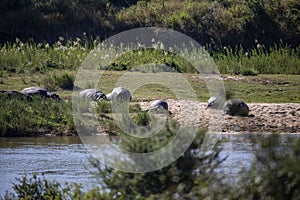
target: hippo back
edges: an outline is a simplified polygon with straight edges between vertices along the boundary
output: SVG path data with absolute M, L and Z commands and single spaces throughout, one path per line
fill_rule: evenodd
M 225 114 L 228 114 L 234 116 L 248 116 L 249 112 L 249 108 L 245 102 L 241 99 L 230 99 L 224 103 L 223 110 Z
M 130 102 L 132 98 L 131 94 L 130 94 L 129 90 L 128 90 L 125 88 L 121 87 L 117 87 L 116 89 L 115 87 L 111 93 L 106 95 L 107 99 L 110 100 L 118 102 Z
M 20 93 L 32 96 L 38 95 L 43 97 L 56 99 L 60 99 L 59 95 L 55 94 L 57 93 L 52 93 L 47 90 L 47 89 L 39 87 L 30 87 L 26 88 L 20 91 Z
M 103 99 L 106 99 L 106 95 L 101 92 L 100 90 L 94 89 L 88 89 L 81 91 L 79 95 L 82 98 L 90 98 L 95 101 Z
M 36 95 L 47 96 L 47 92 L 49 92 L 45 89 L 40 87 L 27 87 L 29 88 L 25 88 L 19 92 L 23 93 L 22 94 L 32 95 Z
M 168 105 L 166 101 L 161 100 L 157 100 L 153 102 L 152 102 L 149 108 L 149 111 L 159 110 L 161 109 L 168 110 Z

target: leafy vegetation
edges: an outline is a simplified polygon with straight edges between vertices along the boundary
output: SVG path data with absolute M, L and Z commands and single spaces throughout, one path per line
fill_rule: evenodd
M 299 40 L 299 2 L 296 0 L 268 0 L 264 1 L 254 0 L 231 1 L 227 0 L 210 0 L 194 1 L 186 0 L 182 1 L 176 0 L 129 0 L 125 1 L 107 0 L 87 0 L 83 1 L 69 0 L 64 1 L 60 0 L 44 1 L 40 0 L 26 0 L 21 2 L 5 0 L 1 4 L 0 26 L 2 42 L 9 41 L 14 41 L 17 37 L 24 41 L 32 38 L 36 41 L 54 43 L 58 37 L 63 37 L 67 39 L 88 37 L 105 39 L 117 33 L 131 28 L 151 26 L 171 28 L 184 33 L 195 39 L 203 45 L 209 43 L 212 37 L 219 45 L 233 46 L 241 44 L 246 48 L 252 47 L 256 46 L 255 41 L 256 39 L 266 45 L 270 45 L 279 44 L 281 39 L 285 43 L 292 45 L 298 45 L 293 42 Z
M 260 142 L 260 151 L 256 151 L 256 162 L 252 163 L 252 168 L 245 175 L 243 180 L 245 185 L 244 192 L 241 197 L 248 199 L 295 199 L 299 198 L 300 192 L 300 171 L 298 167 L 300 163 L 299 151 L 300 145 L 300 139 L 295 140 L 293 137 L 276 135 L 269 136 L 261 136 L 256 139 Z M 281 141 L 285 140 L 288 144 L 283 145 Z M 238 193 L 236 193 L 238 199 Z
M 67 183 L 64 185 L 56 181 L 50 181 L 44 178 L 46 177 L 41 178 L 36 175 L 38 174 L 34 174 L 29 179 L 27 176 L 17 179 L 18 183 L 14 184 L 13 188 L 16 194 L 11 193 L 7 193 L 4 197 L 4 199 L 9 200 L 17 199 L 24 200 L 38 200 L 42 199 L 47 200 L 53 199 L 57 200 L 76 199 L 95 199 L 96 190 L 98 192 L 97 188 L 95 188 L 89 192 L 84 196 L 84 192 L 82 190 L 82 186 L 75 183 L 73 184 L 69 184 Z
M 92 46 L 86 45 L 86 42 L 75 42 L 69 41 L 65 46 L 59 41 L 52 46 L 48 44 L 34 43 L 30 42 L 26 43 L 19 42 L 1 46 L 0 55 L 1 76 L 4 77 L 10 74 L 22 74 L 26 72 L 35 73 L 46 73 L 56 69 L 73 71 L 79 68 L 89 52 L 99 44 L 99 41 L 94 41 Z M 260 74 L 300 74 L 300 46 L 293 48 L 286 46 L 275 46 L 268 49 L 264 46 L 258 44 L 259 48 L 245 50 L 241 47 L 232 48 L 228 47 L 210 52 L 221 74 L 239 74 L 244 70 L 250 70 L 255 71 Z M 120 71 L 125 70 L 134 70 L 138 66 L 154 63 L 165 65 L 179 72 L 191 73 L 196 71 L 192 65 L 179 56 L 171 53 L 160 50 L 152 50 L 147 49 L 128 53 L 119 57 L 106 68 L 107 69 Z M 152 67 L 151 71 L 156 71 L 158 68 Z M 208 51 L 211 47 L 207 46 Z M 97 69 L 99 66 L 95 66 Z
M 241 47 L 237 47 L 233 49 L 229 47 L 223 47 L 223 53 L 217 53 L 222 51 L 220 50 L 212 54 L 215 61 L 218 67 L 220 72 L 226 74 L 238 74 L 242 73 L 247 70 L 250 70 L 259 74 L 300 74 L 299 59 L 300 48 L 298 47 L 294 49 L 287 46 L 279 45 L 278 47 L 277 45 L 273 46 L 268 49 L 264 45 L 258 44 L 256 49 L 245 50 Z
M 65 90 L 73 90 L 74 84 L 74 76 L 68 73 L 63 73 L 65 74 L 53 74 L 49 76 L 48 76 L 43 80 L 45 87 L 46 88 L 52 90 L 56 90 L 57 88 L 58 87 Z
M 0 97 L 0 130 L 1 136 L 9 137 L 14 136 L 36 136 L 48 134 L 63 135 L 70 135 L 75 134 L 75 128 L 73 122 L 71 102 L 66 102 L 59 100 L 53 100 L 36 97 L 34 97 L 32 101 L 22 100 L 16 98 L 8 99 L 6 96 L 2 95 Z
M 12 1 L 5 0 L 0 3 L 0 89 L 20 90 L 30 85 L 42 85 L 48 89 L 57 91 L 64 101 L 35 98 L 31 101 L 24 99 L 10 99 L 0 95 L 0 136 L 34 136 L 47 134 L 64 135 L 75 134 L 70 97 L 74 82 L 74 74 L 86 57 L 103 39 L 130 28 L 150 26 L 171 28 L 186 34 L 201 43 L 208 51 L 213 58 L 222 74 L 233 74 L 239 76 L 222 76 L 226 88 L 232 97 L 242 97 L 247 102 L 300 102 L 299 90 L 300 60 L 300 45 L 299 13 L 300 3 L 296 0 L 241 0 L 207 0 L 197 1 L 183 0 L 128 0 L 124 1 L 112 0 L 53 0 L 49 1 L 35 0 Z M 64 186 L 57 182 L 39 178 L 35 175 L 31 178 L 23 177 L 14 186 L 15 194 L 7 194 L 4 199 L 206 199 L 297 199 L 300 194 L 299 148 L 300 140 L 291 149 L 278 150 L 278 137 L 262 138 L 261 154 L 256 155 L 257 161 L 248 172 L 242 172 L 243 180 L 236 185 L 224 183 L 224 177 L 216 174 L 214 170 L 222 161 L 219 156 L 220 148 L 203 155 L 199 150 L 205 136 L 205 132 L 197 132 L 197 137 L 194 142 L 180 158 L 170 165 L 159 170 L 147 173 L 131 174 L 108 168 L 100 168 L 97 160 L 91 160 L 102 183 L 103 190 L 96 188 L 86 192 L 77 184 Z M 135 74 L 136 67 L 151 63 L 165 65 L 181 73 L 190 82 L 200 101 L 206 101 L 209 95 L 203 79 L 187 61 L 172 53 L 148 49 L 128 53 L 119 57 L 108 66 L 99 84 L 105 93 L 109 93 L 118 79 L 128 70 Z M 102 101 L 96 104 L 97 117 L 110 132 L 118 132 L 121 139 L 121 147 L 132 152 L 147 152 L 155 150 L 166 144 L 176 133 L 177 124 L 168 117 L 166 126 L 154 138 L 143 140 L 129 137 L 122 133 L 110 116 L 111 108 L 110 103 Z M 161 98 L 173 98 L 172 93 L 166 88 L 153 84 L 144 86 L 136 91 L 133 101 Z M 139 105 L 130 105 L 130 115 L 135 123 L 142 125 L 149 125 L 151 118 L 147 112 L 142 112 Z M 142 73 L 159 71 L 154 64 L 150 69 L 147 65 Z M 88 111 L 89 107 L 84 103 L 80 109 L 84 112 Z M 103 66 L 94 66 L 98 69 Z
M 83 60 L 89 52 L 85 44 L 81 44 L 79 39 L 76 41 L 70 41 L 63 45 L 61 41 L 59 41 L 51 46 L 47 43 L 40 43 L 28 42 L 24 43 L 18 40 L 14 43 L 1 45 L 0 54 L 0 61 L 1 71 L 15 73 L 24 73 L 25 70 L 28 70 L 32 73 L 44 73 L 50 70 L 57 69 L 74 69 L 78 68 L 81 64 Z

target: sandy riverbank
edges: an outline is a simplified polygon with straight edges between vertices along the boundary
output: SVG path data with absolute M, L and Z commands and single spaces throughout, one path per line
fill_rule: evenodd
M 171 100 L 167 100 L 169 106 L 169 110 L 173 113 L 173 117 L 182 125 L 191 125 L 203 128 L 210 126 L 225 133 L 265 133 L 300 133 L 300 103 L 249 103 L 248 105 L 250 109 L 250 117 L 236 117 L 228 115 L 223 115 L 221 111 L 206 109 L 206 103 L 202 102 Z M 147 109 L 151 102 L 140 102 L 142 109 Z

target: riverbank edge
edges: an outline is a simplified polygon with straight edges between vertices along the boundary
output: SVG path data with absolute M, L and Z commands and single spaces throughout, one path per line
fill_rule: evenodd
M 221 114 L 222 120 L 220 124 L 223 126 L 219 129 L 218 133 L 223 134 L 270 134 L 274 133 L 281 134 L 300 134 L 300 103 L 248 103 L 252 117 L 235 117 Z M 168 99 L 169 109 L 172 113 L 172 117 L 181 125 L 188 125 L 191 121 L 196 128 L 207 128 L 213 120 L 212 110 L 206 108 L 206 102 L 197 102 Z M 77 131 L 69 132 L 65 130 L 56 130 L 54 129 L 45 131 L 38 128 L 36 130 L 32 129 L 28 130 L 17 130 L 10 128 L 12 130 L 6 130 L 8 133 L 0 137 L 36 137 L 47 136 L 51 137 L 70 136 L 78 136 Z M 182 107 L 187 104 L 191 109 L 187 116 L 182 116 Z M 145 102 L 138 102 L 141 106 L 142 110 L 146 110 L 152 101 Z

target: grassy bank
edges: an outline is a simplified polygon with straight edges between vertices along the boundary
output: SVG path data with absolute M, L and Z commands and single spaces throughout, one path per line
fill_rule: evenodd
M 63 101 L 58 101 L 47 99 L 37 99 L 31 102 L 24 100 L 0 98 L 0 119 L 1 121 L 0 126 L 1 136 L 33 136 L 49 134 L 60 135 L 67 135 L 76 133 L 73 122 L 71 98 L 72 90 L 65 90 L 59 87 L 56 91 L 63 99 Z M 300 96 L 298 92 L 300 87 L 299 75 L 270 75 L 246 76 L 234 76 L 228 75 L 223 77 L 225 88 L 229 93 L 231 98 L 242 98 L 248 103 L 252 102 L 265 103 L 292 103 L 290 102 L 300 103 Z M 2 77 L 3 82 L 0 86 L 0 90 L 20 90 L 26 87 L 37 85 L 45 86 L 44 80 L 50 76 L 46 73 L 32 76 L 26 73 L 20 75 Z M 169 88 L 163 87 L 161 85 L 149 84 L 141 87 L 133 93 L 133 102 L 144 101 L 159 99 L 172 99 L 176 98 Z M 197 74 L 185 73 L 183 77 L 188 80 L 195 92 L 199 101 L 206 102 L 210 96 L 202 75 Z M 115 85 L 119 79 L 125 73 L 122 71 L 106 71 L 99 82 L 99 87 L 105 93 L 109 93 Z M 53 70 L 49 73 L 54 73 L 58 75 L 67 73 L 65 71 L 57 70 Z M 139 72 L 133 72 L 138 78 Z
M 230 93 L 231 97 L 243 98 L 246 102 L 261 103 L 300 103 L 300 96 L 298 92 L 300 87 L 299 75 L 265 75 L 250 76 L 234 75 L 223 75 L 223 81 L 226 90 Z M 52 76 L 61 77 L 69 74 L 72 78 L 76 73 L 72 70 L 51 70 L 47 72 L 32 74 L 27 72 L 22 74 L 12 74 L 1 78 L 0 90 L 21 90 L 26 87 L 35 86 L 40 85 L 40 86 L 49 88 L 59 94 L 63 99 L 67 100 L 71 98 L 72 90 L 64 89 L 58 85 L 64 85 L 65 82 L 58 84 L 55 78 L 50 83 L 49 80 Z M 147 100 L 175 98 L 174 94 L 167 88 L 160 85 L 152 84 L 147 84 L 137 89 L 133 94 L 133 101 Z M 206 102 L 210 95 L 202 74 L 184 73 L 182 75 L 189 83 L 192 87 L 199 101 Z M 116 85 L 118 81 L 127 71 L 105 71 L 98 83 L 98 88 L 102 90 L 105 94 L 109 93 Z M 145 75 L 145 73 L 135 72 L 130 72 L 137 78 L 141 75 Z M 86 84 L 89 84 L 88 79 Z
M 67 102 L 63 101 L 35 98 L 31 101 L 16 99 L 9 99 L 1 94 L 0 99 L 0 133 L 2 137 L 23 136 L 40 136 L 49 134 L 50 135 L 72 135 L 76 134 L 75 128 L 73 122 L 71 102 Z
M 72 118 L 71 102 L 68 102 L 71 98 L 75 75 L 86 56 L 98 45 L 100 41 L 94 41 L 93 45 L 83 41 L 66 41 L 62 39 L 53 45 L 30 42 L 26 43 L 18 42 L 1 46 L 0 53 L 0 90 L 21 90 L 26 87 L 35 86 L 41 86 L 58 93 L 64 101 L 59 102 L 46 100 L 29 102 L 14 100 L 1 99 L 1 108 L 0 115 L 2 136 L 24 135 L 38 135 L 48 133 L 58 135 L 75 133 Z M 269 49 L 262 46 L 251 50 L 244 50 L 240 47 L 235 49 L 228 47 L 215 51 L 210 52 L 222 74 L 229 74 L 222 77 L 226 89 L 232 97 L 242 98 L 247 102 L 283 103 L 292 102 L 300 103 L 299 87 L 300 61 L 299 57 L 300 47 L 294 49 L 287 46 L 275 46 Z M 143 72 L 137 72 L 133 70 L 136 66 L 152 63 L 157 63 L 165 65 L 179 72 L 187 80 L 194 90 L 199 101 L 206 102 L 210 95 L 202 74 L 196 73 L 192 66 L 186 61 L 178 56 L 171 53 L 148 49 L 142 51 L 130 52 L 119 57 L 109 65 L 99 82 L 98 86 L 104 93 L 108 93 L 113 89 L 120 78 L 130 69 L 137 79 L 146 73 L 148 69 Z M 133 101 L 176 98 L 169 88 L 154 84 L 148 84 L 137 89 L 133 94 Z M 94 67 L 99 70 L 99 65 Z
M 57 41 L 53 46 L 46 43 L 35 43 L 31 42 L 23 43 L 19 41 L 12 44 L 7 44 L 0 46 L 0 77 L 6 76 L 12 74 L 21 74 L 27 71 L 33 73 L 44 73 L 53 69 L 72 70 L 78 69 L 83 61 L 92 50 L 95 49 L 100 42 L 95 40 L 92 45 L 85 41 L 78 40 L 74 41 Z M 247 74 L 249 70 L 256 74 L 300 74 L 300 46 L 293 48 L 283 45 L 275 46 L 268 48 L 258 43 L 256 48 L 245 50 L 241 47 L 232 48 L 230 47 L 224 47 L 217 50 L 210 50 L 213 44 L 205 46 L 217 65 L 221 74 Z M 180 57 L 171 53 L 148 49 L 141 51 L 128 53 L 119 57 L 107 67 L 108 69 L 117 70 L 128 70 L 140 65 L 152 63 L 157 63 L 164 64 L 171 67 L 175 70 L 181 72 L 196 72 L 190 64 Z M 104 67 L 102 66 L 94 66 L 97 67 Z

